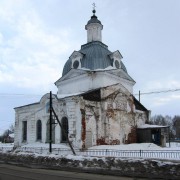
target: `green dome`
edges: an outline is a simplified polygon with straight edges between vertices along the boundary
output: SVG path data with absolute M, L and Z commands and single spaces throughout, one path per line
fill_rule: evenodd
M 97 41 L 92 41 L 94 42 L 91 42 L 81 46 L 81 50 L 80 48 L 79 52 L 85 55 L 83 57 L 81 60 L 81 68 L 84 68 L 92 70 L 100 69 L 104 69 L 108 67 L 113 65 L 113 62 L 109 55 L 112 53 L 112 52 L 108 50 L 108 46 L 107 46 L 101 42 Z M 69 72 L 72 66 L 72 60 L 70 59 L 68 59 L 64 66 L 62 76 L 63 76 Z M 122 69 L 127 73 L 126 67 L 125 66 L 121 60 L 121 69 Z
M 111 61 L 112 61 L 109 56 L 111 53 L 106 45 L 101 42 L 97 41 L 92 41 L 94 42 L 91 42 L 81 46 L 81 50 L 78 52 L 84 53 L 82 54 L 86 54 L 85 55 L 81 61 L 81 66 L 82 68 L 86 68 L 91 70 L 100 69 L 104 69 L 111 65 Z

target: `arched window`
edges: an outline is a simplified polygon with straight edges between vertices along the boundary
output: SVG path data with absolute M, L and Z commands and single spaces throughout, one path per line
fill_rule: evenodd
M 42 140 L 42 125 L 41 120 L 38 120 L 37 123 L 37 129 L 36 127 L 37 131 L 37 140 Z
M 61 121 L 62 125 L 62 127 L 63 131 L 62 129 L 61 131 L 62 137 L 61 135 L 62 139 L 62 142 L 67 142 L 68 130 L 68 119 L 65 117 L 63 117 Z M 62 132 L 64 131 L 65 133 Z

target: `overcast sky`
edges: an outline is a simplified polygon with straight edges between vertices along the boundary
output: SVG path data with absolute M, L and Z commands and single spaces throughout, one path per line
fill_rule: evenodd
M 143 92 L 162 91 L 172 89 L 180 89 L 180 1 L 178 0 L 77 0 L 68 0 L 64 1 L 58 0 L 0 0 L 0 134 L 12 124 L 15 120 L 14 107 L 36 102 L 40 100 L 41 96 L 51 90 L 55 93 L 57 92 L 54 82 L 60 78 L 64 64 L 74 50 L 79 50 L 81 45 L 87 43 L 85 26 L 92 14 L 92 3 L 96 2 L 96 15 L 103 25 L 102 40 L 108 47 L 110 51 L 114 51 L 119 50 L 123 56 L 123 62 L 127 69 L 129 74 L 136 82 L 134 89 L 135 95 L 140 89 L 143 94 Z M 180 115 L 180 91 L 156 94 L 150 95 L 141 95 L 141 102 L 146 108 L 152 111 L 152 115 L 158 114 L 167 115 Z

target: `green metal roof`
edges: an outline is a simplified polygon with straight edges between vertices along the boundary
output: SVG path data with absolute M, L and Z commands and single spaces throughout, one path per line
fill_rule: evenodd
M 79 52 L 85 55 L 83 57 L 81 60 L 81 68 L 84 68 L 92 70 L 100 69 L 104 69 L 110 66 L 112 66 L 112 62 L 113 63 L 109 55 L 112 53 L 112 52 L 108 50 L 108 46 L 102 43 L 103 42 L 96 41 L 92 41 L 94 42 L 91 42 L 81 46 L 81 50 L 80 48 Z M 69 72 L 72 66 L 72 61 L 73 60 L 69 59 L 68 60 L 65 64 L 63 70 L 62 76 L 63 76 Z M 127 74 L 127 70 L 125 66 L 121 60 L 121 69 L 123 69 Z
M 108 47 L 104 44 L 98 41 L 94 41 L 81 46 L 81 50 L 78 52 L 84 53 L 82 54 L 86 54 L 85 55 L 81 61 L 81 66 L 82 68 L 86 68 L 91 70 L 100 69 L 104 69 L 111 65 L 111 61 L 112 61 L 109 56 L 111 53 L 108 49 Z

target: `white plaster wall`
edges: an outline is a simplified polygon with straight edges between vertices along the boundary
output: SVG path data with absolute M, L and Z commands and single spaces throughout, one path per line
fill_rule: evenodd
M 20 109 L 15 109 L 16 118 L 15 121 L 15 146 L 20 146 L 20 145 L 32 142 L 34 137 L 33 137 L 34 135 L 30 132 L 34 131 L 34 123 L 33 125 L 34 119 L 34 112 L 38 106 L 36 105 L 32 106 L 26 106 Z M 23 121 L 27 121 L 27 142 L 22 142 L 22 125 Z
M 92 23 L 87 25 L 86 24 L 87 34 L 87 42 L 98 41 L 102 41 L 102 38 L 101 31 L 103 27 L 101 24 L 97 23 Z
M 22 107 L 15 109 L 16 113 L 15 126 L 15 145 L 17 146 L 29 143 L 33 143 L 37 142 L 37 126 L 37 121 L 40 120 L 41 120 L 42 126 L 42 138 L 41 142 L 44 143 L 48 142 L 47 141 L 47 123 L 49 119 L 49 113 L 46 112 L 46 103 L 49 102 L 49 96 L 47 96 L 42 98 L 39 104 L 36 104 Z M 64 114 L 61 114 L 61 109 L 63 110 L 64 107 L 62 106 L 58 112 L 59 104 L 57 100 L 57 99 L 54 98 L 53 101 L 53 106 L 56 112 L 60 119 L 64 116 L 65 112 Z M 22 142 L 22 123 L 23 121 L 27 121 L 27 142 Z M 55 143 L 60 143 L 61 136 L 59 124 L 55 127 Z
M 68 137 L 69 135 L 69 140 L 71 141 L 73 146 L 76 148 L 81 148 L 82 144 L 81 137 L 81 120 L 82 118 L 80 108 L 80 101 L 79 97 L 70 97 L 65 99 L 66 102 L 67 114 L 69 128 L 69 132 Z
M 104 87 L 112 85 L 119 83 L 123 85 L 130 93 L 133 93 L 133 85 L 128 81 L 122 78 L 118 77 L 114 75 L 109 74 L 105 72 L 86 72 L 88 73 L 78 76 L 65 80 L 62 81 L 57 83 L 58 90 L 58 94 L 62 95 L 63 94 L 72 94 L 89 91 L 90 90 L 102 87 Z
M 101 102 L 95 102 L 83 100 L 83 98 L 78 96 L 74 96 L 58 100 L 55 97 L 53 100 L 53 106 L 58 116 L 60 121 L 64 117 L 68 117 L 69 133 L 69 137 L 74 147 L 78 148 L 82 148 L 82 118 L 81 109 L 85 110 L 86 127 L 86 131 L 92 131 L 92 145 L 96 145 L 97 139 L 105 138 L 109 144 L 112 140 L 118 140 L 122 143 L 124 143 L 126 139 L 127 141 L 128 135 L 131 131 L 131 126 L 138 126 L 144 124 L 147 119 L 146 113 L 142 111 L 138 111 L 130 108 L 129 100 L 129 91 L 121 85 L 117 85 L 110 87 L 105 88 L 101 91 L 104 100 Z M 33 143 L 37 141 L 36 132 L 36 125 L 38 120 L 41 120 L 42 124 L 42 143 L 46 142 L 47 127 L 47 123 L 49 118 L 49 113 L 46 112 L 46 103 L 49 102 L 49 96 L 47 95 L 42 98 L 39 104 L 36 104 L 15 109 L 16 113 L 15 126 L 15 146 L 23 145 L 22 138 L 22 123 L 25 119 L 28 125 L 27 134 L 27 143 Z M 61 143 L 61 130 L 58 123 L 55 129 L 55 143 Z M 97 79 L 101 79 L 101 74 L 98 74 L 99 77 L 95 79 L 93 86 L 96 87 L 98 83 Z M 113 93 L 118 91 L 120 92 L 115 99 Z M 124 94 L 124 92 L 128 96 L 120 96 Z M 101 81 L 105 81 L 103 77 Z

